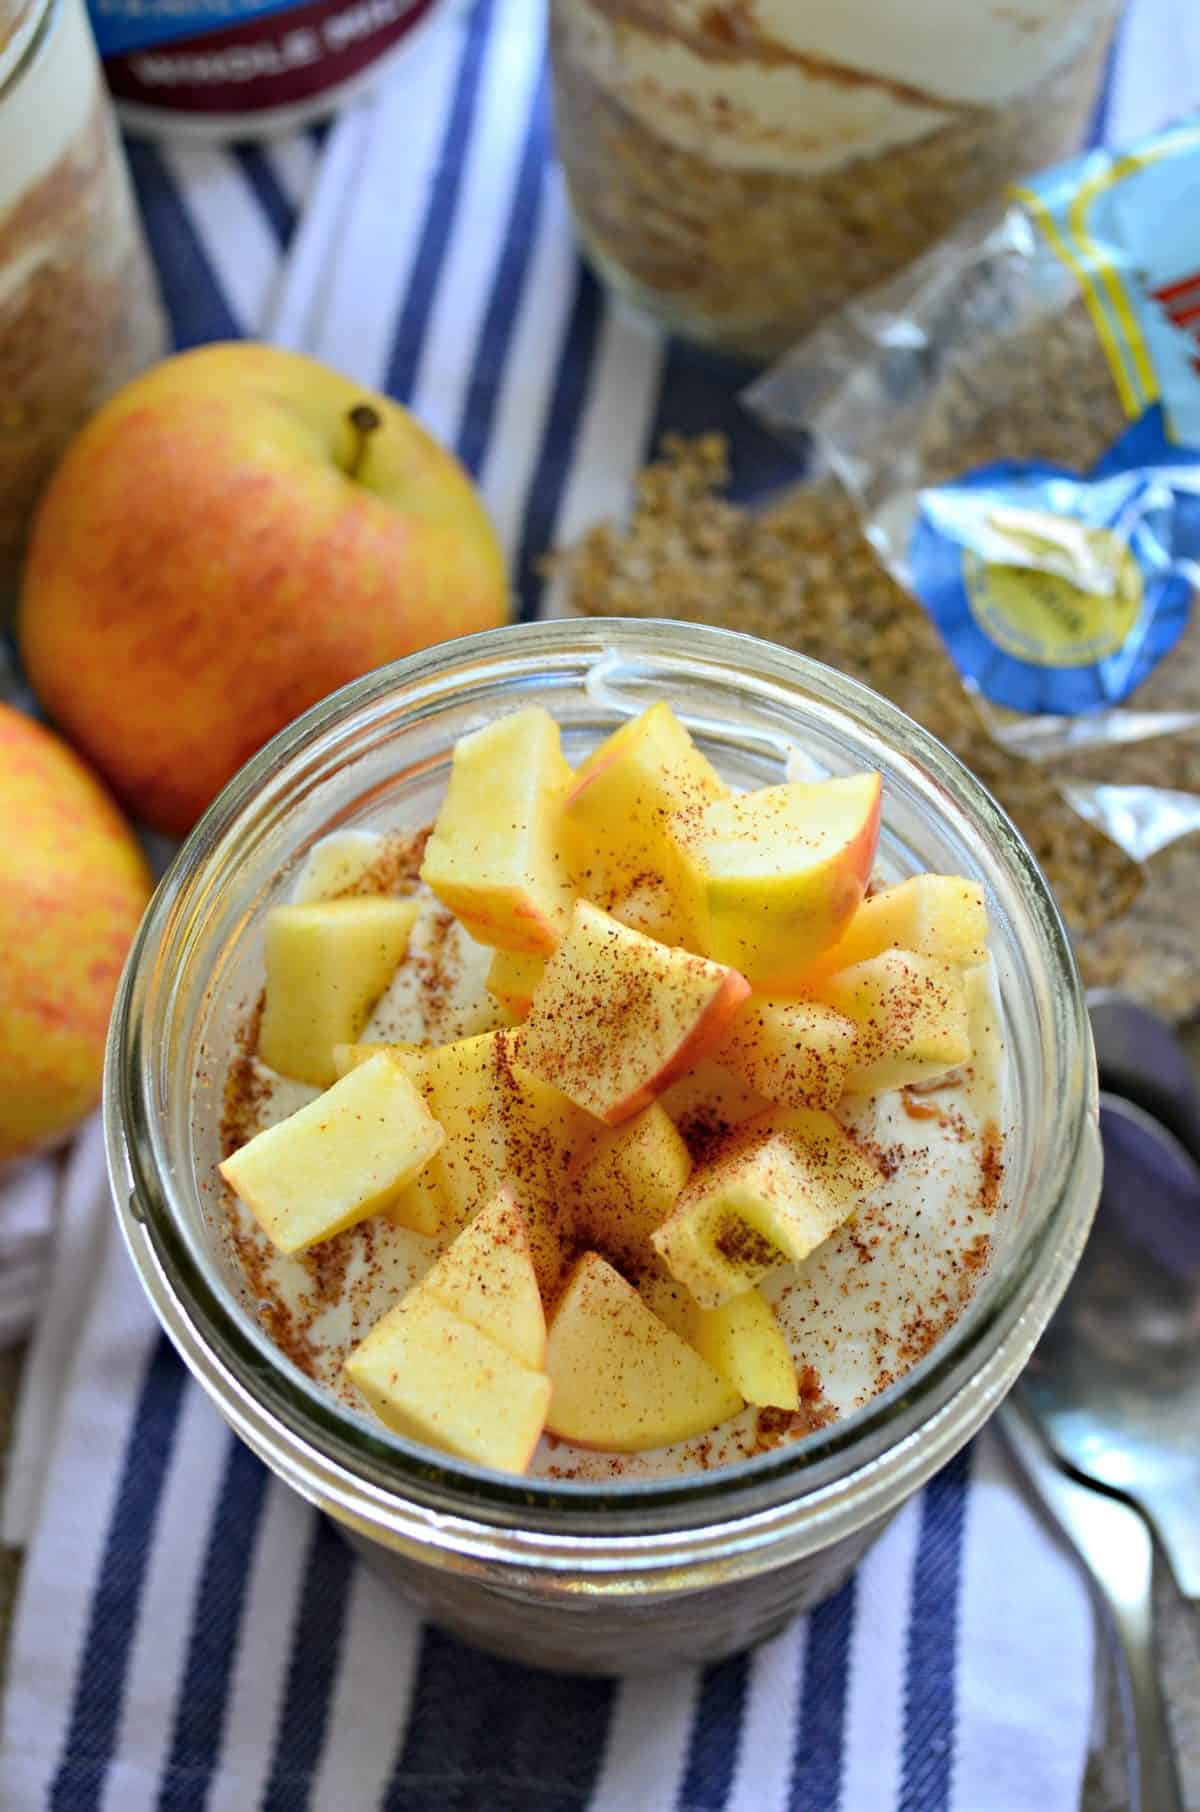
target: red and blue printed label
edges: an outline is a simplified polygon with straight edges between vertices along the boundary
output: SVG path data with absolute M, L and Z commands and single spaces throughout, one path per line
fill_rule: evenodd
M 189 114 L 249 114 L 303 103 L 353 79 L 421 22 L 439 0 L 266 0 L 90 0 L 91 17 L 110 87 L 118 99 Z
M 1070 270 L 1082 294 L 1130 425 L 1089 472 L 1071 472 L 1034 461 L 999 462 L 922 493 L 907 555 L 912 585 L 934 619 L 963 677 L 993 703 L 1019 712 L 1072 715 L 1120 704 L 1178 642 L 1200 581 L 1200 124 L 1191 120 L 1123 153 L 1098 150 L 1053 170 L 1016 194 L 1048 250 Z

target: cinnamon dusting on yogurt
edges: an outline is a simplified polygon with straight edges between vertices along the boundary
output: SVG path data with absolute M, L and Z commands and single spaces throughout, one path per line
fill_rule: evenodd
M 850 1220 L 801 1264 L 775 1272 L 761 1285 L 787 1334 L 802 1385 L 796 1413 L 747 1410 L 702 1438 L 641 1455 L 601 1454 L 545 1438 L 529 1470 L 550 1479 L 615 1481 L 707 1470 L 800 1438 L 879 1394 L 923 1358 L 963 1313 L 992 1257 L 1005 1184 L 1001 1127 L 1003 1049 L 995 1032 L 949 1086 L 843 1101 L 838 1114 L 880 1178 Z M 425 1271 L 457 1228 L 432 1241 L 376 1216 L 295 1259 L 276 1254 L 233 1195 L 222 1196 L 222 1224 L 235 1268 L 266 1333 L 300 1369 L 350 1407 L 361 1407 L 342 1374 L 342 1361 L 355 1342 Z M 406 962 L 363 1032 L 364 1040 L 438 1041 L 504 1025 L 483 986 L 492 953 L 474 944 L 436 903 L 424 897 Z M 500 1128 L 507 1142 L 547 1308 L 581 1250 L 597 1248 L 574 1224 L 571 1185 L 561 1147 L 521 1108 L 520 1028 L 508 1028 L 496 1037 L 494 1087 Z M 312 1091 L 271 1075 L 255 1057 L 261 1002 L 248 1002 L 226 1073 L 220 1147 L 227 1152 L 312 1097 Z M 696 1164 L 712 1158 L 756 1104 L 714 1064 L 691 1099 L 664 1094 Z M 390 845 L 390 886 L 411 892 L 424 838 L 409 838 Z M 464 1160 L 489 1176 L 486 1132 Z M 604 1253 L 631 1282 L 640 1281 L 621 1253 Z

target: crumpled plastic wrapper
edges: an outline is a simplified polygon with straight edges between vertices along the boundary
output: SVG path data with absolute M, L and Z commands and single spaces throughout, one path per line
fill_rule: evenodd
M 1072 806 L 1139 863 L 1200 830 L 1200 614 L 1193 595 L 1200 584 L 1200 463 L 1103 473 L 1130 426 L 1094 322 L 1069 268 L 1036 236 L 1025 209 L 1015 204 L 948 238 L 902 277 L 839 314 L 747 392 L 748 403 L 776 428 L 811 441 L 815 478 L 833 472 L 855 501 L 866 536 L 896 581 L 924 603 L 945 577 L 929 570 L 940 559 L 960 595 L 971 590 L 963 571 L 982 573 L 982 589 L 958 604 L 967 632 L 931 609 L 983 723 L 1001 746 L 1046 768 Z M 1064 617 L 1077 593 L 1113 641 L 1138 600 L 1121 600 L 1133 566 L 1127 550 L 1134 535 L 1144 535 L 1144 564 L 1156 576 L 1169 568 L 1173 617 L 1164 631 L 1148 582 L 1132 573 L 1143 600 L 1126 632 L 1076 707 L 1061 667 L 1012 660 L 1013 690 L 997 687 L 975 613 L 988 610 L 987 576 L 1002 573 L 1001 601 L 1021 583 Z M 1077 508 L 1056 515 L 1057 491 L 1092 473 L 1107 520 L 1080 524 Z M 932 517 L 942 538 L 931 563 L 920 539 Z M 962 645 L 973 635 L 981 650 L 973 666 Z M 1146 646 L 1157 633 L 1168 643 L 1153 659 Z M 1200 264 L 1200 217 L 1196 217 L 1196 263 Z M 1010 638 L 1023 625 L 1001 623 Z
M 1177 841 L 1147 864 L 1139 864 L 1068 805 L 1047 767 L 1007 750 L 989 734 L 926 612 L 884 568 L 863 533 L 858 508 L 835 479 L 797 487 L 759 508 L 745 508 L 725 495 L 729 449 L 720 433 L 687 440 L 671 437 L 639 478 L 632 511 L 626 522 L 601 522 L 550 562 L 566 607 L 591 616 L 660 617 L 711 623 L 772 639 L 843 670 L 886 694 L 954 751 L 994 793 L 1030 842 L 1067 920 L 1088 986 L 1119 986 L 1179 1020 L 1200 1008 L 1200 963 L 1193 902 L 1200 896 L 1200 837 Z
M 1200 213 L 1169 205 L 1173 187 L 1195 195 L 1200 179 L 1200 126 L 1187 125 L 1126 154 L 1090 153 L 967 223 L 900 276 L 836 314 L 745 393 L 749 408 L 808 452 L 814 495 L 841 486 L 887 574 L 927 612 L 987 736 L 1009 756 L 1036 766 L 1069 807 L 1139 865 L 1185 850 L 1175 907 L 1192 942 L 1200 828 L 1200 341 Z M 1152 180 L 1143 192 L 1125 179 L 1148 169 Z M 1117 196 L 1109 215 L 1098 213 L 1095 197 Z M 1153 962 L 1154 949 L 1126 955 Z

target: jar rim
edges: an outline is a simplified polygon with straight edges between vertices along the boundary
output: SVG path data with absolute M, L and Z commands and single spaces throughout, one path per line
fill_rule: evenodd
M 615 1564 L 632 1539 L 647 1566 L 656 1528 L 667 1556 L 688 1528 L 702 1550 L 706 1524 L 736 1525 L 747 1547 L 810 1505 L 864 1522 L 886 1485 L 904 1477 L 910 1490 L 955 1450 L 1005 1392 L 1061 1295 L 1086 1235 L 1099 1175 L 1096 1087 L 1086 1009 L 1065 928 L 1032 855 L 999 806 L 948 750 L 871 689 L 806 657 L 733 631 L 681 622 L 605 619 L 513 625 L 426 649 L 340 689 L 281 732 L 235 776 L 188 837 L 154 898 L 125 969 L 110 1030 L 105 1086 L 105 1134 L 118 1213 L 141 1279 L 171 1337 L 240 1434 L 285 1477 L 348 1522 L 396 1545 L 395 1511 L 403 1504 L 424 1536 L 459 1550 L 487 1552 L 497 1529 L 521 1530 L 525 1564 L 538 1565 L 565 1541 L 575 1558 L 589 1550 L 596 1565 Z M 372 714 L 402 694 L 427 715 L 472 671 L 490 671 L 519 652 L 531 675 L 554 660 L 617 658 L 662 672 L 673 660 L 691 675 L 715 670 L 790 697 L 793 710 L 826 708 L 921 769 L 940 798 L 979 828 L 984 848 L 1024 903 L 1053 1014 L 1056 1070 L 1051 1160 L 1034 1181 L 1045 1212 L 1033 1216 L 1002 1279 L 975 1299 L 912 1370 L 861 1408 L 793 1442 L 704 1473 L 612 1483 L 506 1477 L 417 1446 L 355 1414 L 289 1364 L 262 1331 L 237 1321 L 189 1250 L 149 1076 L 171 991 L 170 956 L 202 910 L 206 874 L 235 848 L 238 828 L 324 759 L 334 761 Z M 876 1489 L 850 1491 L 867 1479 Z
M 18 8 L 14 22 L 7 36 L 0 35 L 0 103 L 29 73 L 41 53 L 61 9 L 61 0 L 26 0 L 26 4 Z

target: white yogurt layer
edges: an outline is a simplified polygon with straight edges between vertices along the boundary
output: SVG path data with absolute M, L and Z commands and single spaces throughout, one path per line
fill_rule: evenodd
M 802 1265 L 782 1268 L 761 1286 L 776 1308 L 817 1416 L 845 1415 L 902 1375 L 961 1313 L 985 1269 L 1000 1215 L 997 1128 L 1003 1129 L 1005 1053 L 991 967 L 977 972 L 972 995 L 972 1063 L 963 1073 L 928 1094 L 891 1092 L 842 1104 L 838 1114 L 881 1155 L 887 1175 L 851 1225 L 840 1230 Z M 290 1329 L 302 1331 L 305 1362 L 320 1382 L 360 1413 L 368 1413 L 340 1369 L 349 1351 L 434 1261 L 441 1244 L 376 1218 L 336 1241 L 337 1263 L 328 1267 L 319 1246 L 306 1260 L 276 1254 L 242 1205 L 227 1194 L 232 1246 L 251 1294 L 283 1305 Z M 476 944 L 429 899 L 414 929 L 407 958 L 364 1032 L 363 1039 L 448 1042 L 508 1023 L 483 986 L 492 952 Z M 580 1450 L 560 1441 L 542 1440 L 530 1472 L 596 1481 L 705 1470 L 743 1457 L 756 1448 L 757 1412 L 750 1408 L 708 1436 L 632 1457 Z M 252 1118 L 241 1123 L 241 1137 L 276 1121 L 314 1097 L 316 1090 L 279 1078 L 255 1061 Z M 311 885 L 311 865 L 300 887 Z
M 817 175 L 916 140 L 976 108 L 1003 106 L 1088 48 L 1111 11 L 1110 0 L 914 0 L 883 6 L 875 0 L 744 0 L 735 8 L 714 7 L 709 0 L 559 0 L 567 54 L 657 135 L 720 166 Z M 728 34 L 712 35 L 711 20 L 727 11 L 733 22 Z
M 61 0 L 58 15 L 36 53 L 36 62 L 5 96 L 0 115 L 0 231 L 4 231 L 6 216 L 77 142 L 86 129 L 98 94 L 99 66 L 83 0 Z M 0 266 L 0 302 L 5 290 L 25 282 L 20 256 L 12 265 Z M 29 256 L 35 259 L 42 255 L 42 247 L 30 243 Z

